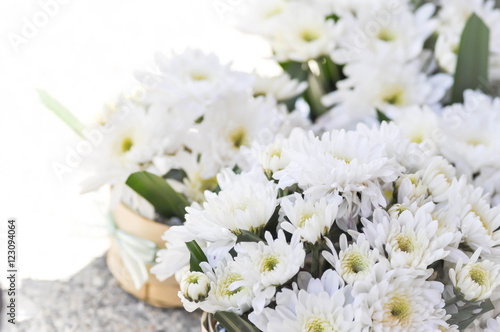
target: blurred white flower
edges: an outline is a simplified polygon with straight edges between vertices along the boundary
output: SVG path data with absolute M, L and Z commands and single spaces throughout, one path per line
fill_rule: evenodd
M 301 94 L 306 90 L 308 86 L 307 82 L 301 82 L 297 79 L 293 79 L 286 73 L 281 74 L 281 75 L 273 77 L 268 77 L 256 75 L 256 79 L 253 88 L 254 95 L 260 96 L 261 95 L 274 97 L 278 101 L 284 101 L 292 98 L 297 96 Z
M 281 22 L 276 28 L 271 38 L 271 45 L 275 53 L 275 56 L 278 61 L 283 62 L 290 60 L 301 62 L 306 62 L 329 54 L 335 45 L 336 35 L 335 26 L 333 20 L 326 20 L 324 14 L 310 5 L 303 2 L 292 2 L 287 6 L 286 10 L 280 18 Z

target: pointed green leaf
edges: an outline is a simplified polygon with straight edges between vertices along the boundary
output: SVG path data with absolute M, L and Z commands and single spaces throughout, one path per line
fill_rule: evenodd
M 257 332 L 260 330 L 249 322 L 243 318 L 243 317 L 231 312 L 224 312 L 220 311 L 215 314 L 214 317 L 226 330 L 228 332 Z
M 126 184 L 153 205 L 156 211 L 165 218 L 177 217 L 184 221 L 185 209 L 189 204 L 187 200 L 181 194 L 177 192 L 168 184 L 166 180 L 159 176 L 153 174 L 146 171 L 132 173 L 127 180 Z
M 288 62 L 283 62 L 279 63 L 279 64 L 283 70 L 285 72 L 290 75 L 291 79 L 297 79 L 300 81 L 304 81 L 307 77 L 308 70 L 307 69 L 305 64 L 299 62 L 291 61 L 286 61 Z
M 376 108 L 377 118 L 379 122 L 379 123 L 386 122 L 391 122 L 392 120 L 386 114 L 381 111 L 377 109 Z
M 193 241 L 189 242 L 186 243 L 187 248 L 188 248 L 191 254 L 190 261 L 190 271 L 194 271 L 203 272 L 200 266 L 200 263 L 204 262 L 208 262 L 208 260 L 205 254 L 201 248 L 194 239 Z
M 64 122 L 72 129 L 81 137 L 83 137 L 83 131 L 85 127 L 75 116 L 58 101 L 51 96 L 46 91 L 38 89 L 37 91 L 40 99 L 43 105 L 50 110 Z
M 483 89 L 487 88 L 488 76 L 489 46 L 489 29 L 486 25 L 476 14 L 472 14 L 468 20 L 463 31 L 458 52 L 456 69 L 452 94 L 452 103 L 463 103 L 463 92 L 468 89 Z

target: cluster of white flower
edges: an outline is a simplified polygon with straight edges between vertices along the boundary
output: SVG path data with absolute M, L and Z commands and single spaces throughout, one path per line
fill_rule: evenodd
M 116 192 L 115 199 L 126 200 L 130 205 L 139 207 L 139 211 L 150 218 L 154 216 L 153 208 L 144 208 L 144 201 L 131 190 L 123 185 L 130 173 L 145 170 L 162 176 L 172 169 L 182 169 L 186 175 L 183 182 L 171 180 L 171 185 L 191 201 L 203 201 L 204 190 L 214 190 L 217 185 L 215 176 L 221 168 L 237 166 L 246 170 L 250 153 L 248 148 L 254 140 L 264 144 L 273 140 L 276 134 L 286 134 L 295 126 L 307 126 L 307 121 L 296 112 L 289 113 L 285 105 L 280 103 L 303 92 L 307 85 L 291 78 L 286 74 L 276 77 L 263 77 L 231 70 L 229 65 L 221 64 L 215 54 L 206 55 L 199 51 L 190 50 L 169 59 L 161 55 L 156 56 L 157 69 L 152 72 L 140 72 L 135 75 L 144 88 L 133 96 L 123 97 L 114 105 L 107 110 L 103 122 L 97 129 L 105 133 L 103 141 L 89 158 L 95 176 L 85 184 L 86 190 L 91 190 L 104 184 L 112 184 Z
M 401 128 L 400 134 L 407 137 L 412 142 L 418 144 L 418 150 L 425 151 L 426 156 L 437 155 L 442 155 L 455 166 L 458 175 L 465 175 L 468 181 L 485 190 L 491 197 L 491 201 L 494 206 L 500 204 L 500 134 L 500 99 L 490 97 L 478 91 L 466 90 L 464 96 L 464 103 L 446 106 L 438 114 L 427 107 L 406 107 L 402 113 L 392 120 Z
M 433 3 L 427 3 L 416 9 L 410 0 L 311 1 L 295 0 L 278 0 L 269 2 L 253 1 L 240 7 L 239 25 L 242 30 L 261 35 L 268 40 L 278 61 L 314 62 L 323 57 L 330 57 L 335 64 L 343 66 L 342 71 L 345 78 L 336 82 L 336 90 L 325 95 L 322 100 L 326 106 L 333 106 L 332 110 L 320 120 L 320 124 L 327 128 L 354 128 L 357 122 L 373 123 L 376 118 L 376 110 L 387 112 L 389 116 L 397 112 L 399 108 L 411 105 L 428 105 L 432 107 L 438 104 L 452 84 L 452 77 L 445 73 L 435 73 L 436 67 L 432 52 L 424 48 L 424 44 L 438 28 L 438 22 L 435 17 L 436 7 Z
M 467 331 L 495 326 L 500 307 L 500 207 L 493 207 L 481 188 L 470 184 L 465 175 L 458 177 L 456 169 L 442 156 L 430 154 L 405 135 L 403 127 L 393 123 L 370 127 L 361 124 L 354 131 L 334 130 L 319 137 L 296 128 L 288 138 L 279 137 L 267 146 L 253 146 L 259 161 L 250 171 L 239 174 L 226 170 L 219 174 L 220 193 L 206 192 L 206 203 L 189 207 L 185 225 L 172 227 L 165 235 L 165 240 L 176 238 L 185 242 L 196 240 L 205 253 L 208 260 L 200 264 L 200 271 L 186 272 L 182 278 L 180 296 L 186 309 L 192 311 L 198 308 L 211 313 L 227 311 L 245 316 L 262 331 L 273 331 L 285 327 L 295 331 L 456 331 L 467 320 L 474 321 Z M 162 280 L 180 269 L 171 265 L 172 251 L 182 252 L 180 244 L 159 252 L 159 263 L 152 269 Z M 190 256 L 185 247 L 181 263 L 187 264 Z M 487 311 L 490 304 L 496 309 Z

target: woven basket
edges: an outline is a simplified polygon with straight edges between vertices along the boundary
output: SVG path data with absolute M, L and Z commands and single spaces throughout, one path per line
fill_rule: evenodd
M 148 280 L 138 291 L 134 285 L 132 279 L 121 258 L 115 240 L 111 238 L 111 244 L 107 254 L 107 264 L 110 271 L 124 290 L 151 305 L 163 308 L 182 307 L 182 304 L 177 295 L 180 288 L 174 277 L 161 282 L 153 275 L 150 272 Z M 143 217 L 139 215 L 124 205 L 120 203 L 113 212 L 113 214 L 117 227 L 130 234 L 153 242 L 157 244 L 158 248 L 165 248 L 165 244 L 161 237 L 169 227 Z M 151 267 L 152 266 L 148 266 L 148 272 Z

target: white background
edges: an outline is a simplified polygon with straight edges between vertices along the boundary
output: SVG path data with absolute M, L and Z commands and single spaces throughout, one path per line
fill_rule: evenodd
M 83 122 L 89 124 L 96 120 L 103 104 L 113 100 L 118 93 L 130 91 L 136 84 L 132 74 L 134 70 L 151 68 L 156 50 L 167 54 L 190 47 L 216 52 L 224 62 L 233 61 L 235 68 L 250 71 L 257 67 L 262 72 L 277 71 L 270 60 L 262 60 L 271 54 L 265 42 L 256 37 L 246 35 L 233 29 L 229 20 L 230 10 L 224 13 L 216 11 L 214 5 L 222 3 L 227 10 L 240 1 L 226 0 L 69 0 L 32 36 L 16 50 L 9 40 L 15 34 L 20 37 L 27 22 L 40 19 L 41 3 L 53 2 L 48 0 L 3 0 L 0 4 L 0 256 L 0 280 L 4 281 L 7 218 L 16 218 L 18 226 L 18 267 L 21 278 L 50 279 L 63 279 L 69 277 L 105 251 L 108 242 L 102 233 L 89 225 L 102 223 L 105 210 L 106 189 L 90 195 L 79 195 L 79 184 L 84 176 L 77 167 L 59 181 L 52 168 L 55 162 L 64 163 L 68 149 L 74 149 L 78 141 L 77 136 L 38 101 L 36 88 L 42 88 L 54 96 Z

